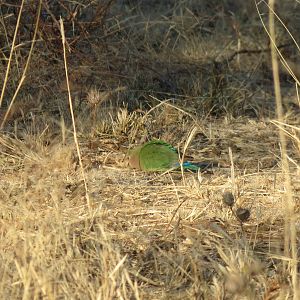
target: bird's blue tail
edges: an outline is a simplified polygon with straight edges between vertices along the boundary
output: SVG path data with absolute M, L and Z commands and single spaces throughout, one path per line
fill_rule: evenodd
M 215 163 L 211 162 L 203 161 L 205 162 L 191 162 L 187 161 L 182 164 L 184 170 L 189 170 L 195 172 L 197 172 L 199 170 L 206 170 L 204 169 L 210 168 L 216 165 Z M 175 167 L 178 168 L 180 168 L 180 164 L 178 162 Z
M 186 170 L 197 171 L 202 167 L 198 165 L 194 163 L 193 163 L 186 161 L 188 162 L 184 162 L 182 166 L 184 167 L 182 168 Z M 180 167 L 180 164 L 179 165 Z

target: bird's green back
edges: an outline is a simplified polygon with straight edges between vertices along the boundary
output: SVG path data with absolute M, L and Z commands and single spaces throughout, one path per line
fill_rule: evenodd
M 170 145 L 162 141 L 158 140 L 153 140 L 143 145 L 139 153 L 139 161 L 141 169 L 147 171 L 162 171 L 171 169 L 177 167 L 178 163 L 178 154 L 177 150 Z

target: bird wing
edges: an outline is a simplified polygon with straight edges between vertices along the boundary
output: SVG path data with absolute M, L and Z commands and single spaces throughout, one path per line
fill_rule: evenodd
M 170 169 L 174 167 L 178 164 L 178 154 L 176 149 L 167 143 L 159 140 L 155 140 L 145 144 L 142 148 L 140 152 L 140 166 L 142 170 L 153 171 L 159 171 L 166 170 Z

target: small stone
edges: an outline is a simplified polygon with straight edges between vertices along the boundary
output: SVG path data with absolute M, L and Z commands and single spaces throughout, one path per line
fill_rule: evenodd
M 228 192 L 224 192 L 223 197 L 223 203 L 228 206 L 231 207 L 233 206 L 235 201 L 234 197 L 232 193 L 227 191 Z
M 247 221 L 249 219 L 250 215 L 250 210 L 245 208 L 238 208 L 236 211 L 236 216 L 242 223 Z

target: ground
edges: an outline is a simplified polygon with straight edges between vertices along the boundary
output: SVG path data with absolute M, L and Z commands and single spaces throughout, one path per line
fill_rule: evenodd
M 297 51 L 284 27 L 277 24 L 277 43 L 284 56 L 293 62 L 294 79 L 282 66 L 280 76 L 284 122 L 278 122 L 268 36 L 261 23 L 267 21 L 267 6 L 261 2 L 258 7 L 262 15 L 260 19 L 254 3 L 239 1 L 145 1 L 102 1 L 100 5 L 85 0 L 85 6 L 66 1 L 65 5 L 44 3 L 41 7 L 41 18 L 26 77 L 17 88 L 29 54 L 38 7 L 33 10 L 30 1 L 23 7 L 24 13 L 20 21 L 15 54 L 8 58 L 18 14 L 7 3 L 3 4 L 1 32 L 8 32 L 6 39 L 0 39 L 3 59 L 0 69 L 3 79 L 9 68 L 8 80 L 0 86 L 5 90 L 0 113 L 1 129 L 0 138 L 1 272 L 0 296 L 5 299 L 292 299 L 300 290 L 296 290 L 292 248 L 299 252 L 299 239 L 293 240 L 293 231 L 299 232 L 300 151 L 299 132 L 299 101 L 295 87 L 297 79 Z M 196 173 L 176 171 L 168 172 L 144 172 L 128 167 L 128 150 L 154 138 L 166 140 L 194 162 L 208 162 L 210 166 Z M 297 40 L 299 3 L 287 1 L 277 7 L 283 21 Z M 289 174 L 284 176 L 282 145 L 279 134 L 280 129 L 284 130 L 287 138 L 286 156 L 289 163 Z M 58 24 L 59 15 L 63 15 L 67 41 L 67 51 L 64 59 Z M 234 199 L 233 207 L 228 206 L 224 200 L 226 194 Z M 69 96 L 73 104 L 74 124 L 70 115 Z M 292 214 L 289 205 L 291 196 L 293 205 Z M 78 14 L 68 19 L 72 10 Z M 67 65 L 68 89 L 64 61 Z

